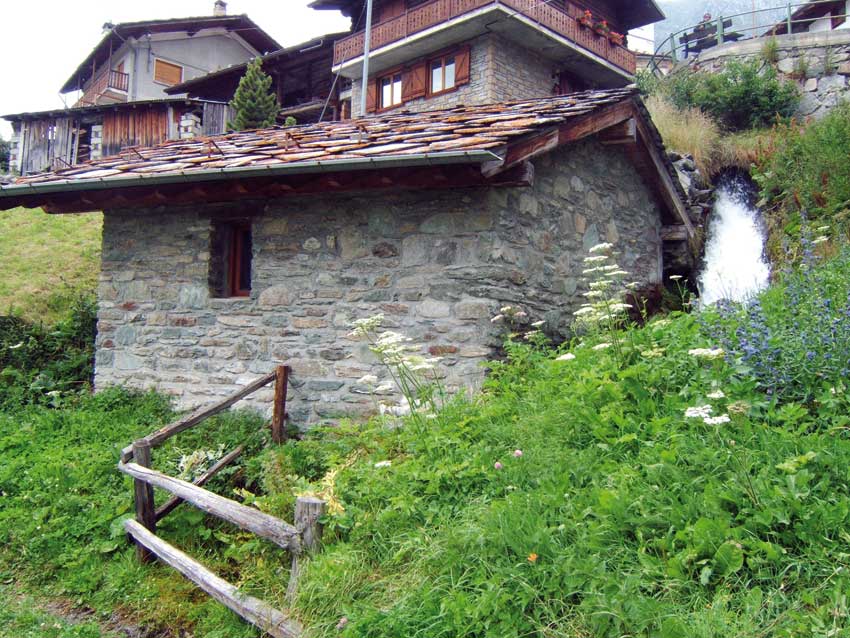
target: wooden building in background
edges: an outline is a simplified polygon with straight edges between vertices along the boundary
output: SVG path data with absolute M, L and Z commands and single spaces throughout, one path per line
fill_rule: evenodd
M 273 88 L 282 107 L 279 117 L 281 124 L 291 115 L 300 123 L 316 123 L 320 118 L 327 122 L 347 118 L 350 114 L 350 82 L 342 77 L 336 81 L 332 69 L 335 42 L 350 35 L 346 32 L 325 35 L 297 45 L 276 51 L 261 57 L 263 68 L 273 79 Z M 246 71 L 248 63 L 241 63 L 168 87 L 165 93 L 206 100 L 229 102 L 233 97 L 240 81 Z

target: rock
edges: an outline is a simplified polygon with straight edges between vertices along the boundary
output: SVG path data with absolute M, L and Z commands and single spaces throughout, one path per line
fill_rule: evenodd
M 389 258 L 398 256 L 399 252 L 398 248 L 394 245 L 388 242 L 382 242 L 372 247 L 372 254 L 377 257 L 382 258 Z
M 811 92 L 817 91 L 818 87 L 818 78 L 810 78 L 805 81 L 804 87 L 804 91 Z
M 272 286 L 261 293 L 258 300 L 258 304 L 262 307 L 279 308 L 284 308 L 290 306 L 295 300 L 295 295 L 287 286 Z
M 674 151 L 668 151 L 667 155 L 669 160 L 674 163 L 682 159 L 682 155 Z
M 313 252 L 317 251 L 321 248 L 322 244 L 318 239 L 314 237 L 310 237 L 303 242 L 303 248 L 308 251 Z
M 795 58 L 788 57 L 779 61 L 777 64 L 778 71 L 784 74 L 789 75 L 793 73 L 795 66 L 796 62 Z
M 820 93 L 835 91 L 840 91 L 845 89 L 847 85 L 847 78 L 843 75 L 837 74 L 822 77 L 818 83 L 818 89 Z
M 442 318 L 449 317 L 451 313 L 451 309 L 448 303 L 431 299 L 426 299 L 419 305 L 418 312 L 419 315 L 426 318 Z
M 850 75 L 850 62 L 843 62 L 838 65 L 837 69 L 837 73 L 845 76 Z
M 492 308 L 492 302 L 467 300 L 456 303 L 454 307 L 456 316 L 460 319 L 467 320 L 474 320 L 488 318 L 491 316 Z

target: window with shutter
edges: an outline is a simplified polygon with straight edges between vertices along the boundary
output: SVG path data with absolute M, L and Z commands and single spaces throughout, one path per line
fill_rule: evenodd
M 378 107 L 378 81 L 376 78 L 372 78 L 368 83 L 367 88 L 366 110 L 370 113 L 375 112 Z
M 428 89 L 428 67 L 427 63 L 423 61 L 406 70 L 404 74 L 403 83 L 403 101 L 406 102 L 418 98 L 424 97 Z
M 466 46 L 456 52 L 455 57 L 455 85 L 460 86 L 469 83 L 470 79 L 470 47 Z
M 154 65 L 154 81 L 158 83 L 169 85 L 169 86 L 181 83 L 183 78 L 183 70 L 182 66 L 156 59 Z

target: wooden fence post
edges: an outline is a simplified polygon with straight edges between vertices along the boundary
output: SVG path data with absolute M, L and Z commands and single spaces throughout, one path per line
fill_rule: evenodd
M 323 531 L 323 527 L 319 520 L 325 513 L 327 509 L 326 501 L 313 497 L 298 497 L 296 501 L 294 525 L 301 535 L 301 551 L 293 553 L 290 577 L 286 595 L 290 603 L 294 599 L 300 574 L 302 561 L 305 554 L 311 554 L 320 550 Z
M 277 366 L 276 371 L 274 405 L 274 409 L 272 423 L 272 438 L 274 443 L 279 444 L 283 443 L 286 439 L 286 431 L 285 426 L 286 412 L 287 390 L 290 366 Z
M 152 533 L 156 534 L 156 515 L 153 486 L 140 479 L 134 479 L 134 491 L 136 518 L 138 522 Z M 134 442 L 132 446 L 135 463 L 149 469 L 151 465 L 151 445 L 145 438 Z M 154 562 L 155 555 L 141 544 L 137 542 L 137 555 L 140 561 L 144 563 Z

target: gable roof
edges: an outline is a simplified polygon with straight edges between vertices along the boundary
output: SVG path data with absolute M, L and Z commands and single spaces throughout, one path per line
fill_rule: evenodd
M 259 53 L 263 54 L 280 49 L 281 45 L 247 16 L 243 14 L 230 16 L 207 16 L 122 23 L 115 25 L 106 33 L 98 44 L 66 82 L 60 91 L 62 94 L 81 89 L 91 77 L 93 64 L 97 69 L 108 60 L 111 51 L 117 51 L 126 39 L 142 37 L 149 34 L 184 32 L 193 35 L 204 29 L 222 28 L 236 33 Z
M 630 143 L 637 168 L 657 186 L 659 195 L 670 215 L 691 229 L 684 205 L 685 197 L 659 136 L 634 88 L 626 88 L 479 106 L 473 106 L 418 113 L 398 112 L 355 120 L 232 133 L 224 136 L 167 142 L 152 148 L 129 148 L 116 155 L 59 171 L 20 178 L 14 185 L 0 188 L 0 210 L 20 206 L 44 206 L 53 212 L 74 212 L 140 205 L 144 202 L 221 201 L 288 194 L 356 190 L 371 182 L 382 188 L 469 185 L 526 181 L 526 177 L 514 178 L 512 170 L 521 172 L 531 158 L 592 135 L 608 132 L 608 143 Z M 439 176 L 437 168 L 448 164 L 468 167 Z M 392 175 L 387 171 L 417 167 L 417 172 Z

